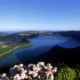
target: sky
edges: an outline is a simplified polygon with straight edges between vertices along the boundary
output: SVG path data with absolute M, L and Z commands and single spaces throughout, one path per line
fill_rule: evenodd
M 66 30 L 80 30 L 80 0 L 0 0 L 0 31 L 21 31 L 25 30 L 23 31 L 30 30 L 51 30 L 55 31 Z

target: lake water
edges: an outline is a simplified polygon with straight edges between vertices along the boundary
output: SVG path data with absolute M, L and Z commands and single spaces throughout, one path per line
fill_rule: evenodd
M 21 63 L 28 60 L 36 57 L 42 54 L 43 54 L 47 55 L 45 53 L 49 51 L 52 47 L 57 45 L 65 48 L 73 48 L 79 46 L 80 46 L 80 42 L 77 41 L 71 38 L 65 37 L 67 38 L 63 37 L 59 37 L 53 36 L 55 37 L 49 36 L 41 36 L 39 37 L 34 38 L 30 39 L 29 39 L 32 43 L 32 45 L 28 47 L 21 48 L 17 49 L 10 54 L 6 56 L 1 59 L 0 60 L 0 67 L 11 65 L 19 63 Z

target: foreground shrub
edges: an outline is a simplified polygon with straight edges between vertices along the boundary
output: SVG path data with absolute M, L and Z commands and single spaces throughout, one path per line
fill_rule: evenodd
M 75 70 L 68 67 L 63 67 L 65 68 L 60 68 L 60 70 L 59 70 L 55 79 L 56 80 L 75 80 L 76 76 L 76 71 Z
M 80 70 L 76 70 L 77 76 L 76 74 L 76 79 L 74 80 L 80 80 Z
M 76 74 L 76 79 L 74 80 L 80 80 L 80 65 L 77 65 L 75 68 L 76 72 L 77 76 Z

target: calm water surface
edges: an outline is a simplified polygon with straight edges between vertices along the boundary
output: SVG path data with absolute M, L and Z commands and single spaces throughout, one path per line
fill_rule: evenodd
M 31 43 L 32 41 L 32 46 L 27 47 L 23 48 L 21 48 L 17 49 L 10 54 L 6 56 L 1 59 L 0 60 L 0 67 L 6 66 L 9 65 L 13 65 L 14 64 L 23 62 L 36 57 L 42 54 L 44 54 L 49 51 L 52 47 L 56 45 L 66 48 L 73 48 L 79 45 L 80 45 L 80 42 L 77 41 L 70 38 L 57 37 L 53 36 L 55 37 L 49 36 L 41 36 L 43 37 L 38 37 L 30 39 Z

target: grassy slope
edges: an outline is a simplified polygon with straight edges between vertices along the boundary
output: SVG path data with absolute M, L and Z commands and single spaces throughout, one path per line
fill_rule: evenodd
M 0 58 L 4 57 L 5 55 L 9 54 L 13 51 L 18 48 L 29 46 L 32 44 L 30 43 L 25 42 L 25 43 L 18 44 L 12 45 L 5 45 L 7 44 L 3 45 L 0 45 Z

